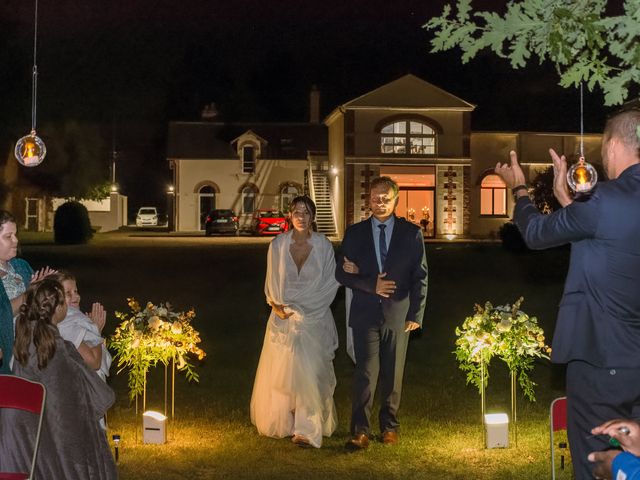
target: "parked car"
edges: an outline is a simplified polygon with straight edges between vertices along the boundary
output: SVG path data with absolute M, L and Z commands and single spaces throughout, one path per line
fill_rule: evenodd
M 251 230 L 254 235 L 276 235 L 288 231 L 288 223 L 285 215 L 281 211 L 266 209 L 259 209 L 254 212 L 251 226 Z
M 214 209 L 209 212 L 206 218 L 205 225 L 205 235 L 209 236 L 215 233 L 219 234 L 224 233 L 238 234 L 239 226 L 238 217 L 231 209 Z
M 140 207 L 136 216 L 136 226 L 158 226 L 158 215 L 156 207 Z

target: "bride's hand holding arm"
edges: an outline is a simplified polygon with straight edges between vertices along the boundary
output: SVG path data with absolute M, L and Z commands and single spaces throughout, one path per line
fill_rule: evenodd
M 349 260 L 345 255 L 343 258 L 344 262 L 343 263 L 343 270 L 347 273 L 353 274 L 357 274 L 359 273 L 359 269 L 357 265 L 353 262 Z
M 290 317 L 293 313 L 294 312 L 285 312 L 285 306 L 272 302 L 270 304 L 274 313 L 280 318 L 282 319 L 286 319 Z

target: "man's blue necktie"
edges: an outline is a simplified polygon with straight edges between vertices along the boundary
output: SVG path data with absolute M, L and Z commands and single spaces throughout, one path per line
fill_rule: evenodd
M 380 230 L 379 238 L 380 260 L 382 268 L 384 269 L 384 265 L 386 260 L 387 254 L 387 250 L 386 237 L 385 232 L 386 226 L 385 224 L 381 224 L 377 226 Z

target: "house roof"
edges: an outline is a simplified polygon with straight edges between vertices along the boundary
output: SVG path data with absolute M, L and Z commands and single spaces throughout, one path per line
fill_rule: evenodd
M 232 145 L 233 141 L 249 130 L 267 142 L 262 151 L 262 158 L 279 159 L 297 158 L 306 159 L 308 151 L 325 151 L 327 143 L 327 129 L 323 124 L 300 123 L 233 123 L 211 122 L 170 122 L 167 149 L 167 157 L 171 159 L 226 159 L 238 157 L 236 149 Z
M 475 105 L 465 101 L 442 89 L 411 74 L 404 76 L 360 96 L 338 107 L 327 117 L 327 121 L 339 111 L 351 109 L 432 110 L 454 110 L 471 111 L 475 109 Z

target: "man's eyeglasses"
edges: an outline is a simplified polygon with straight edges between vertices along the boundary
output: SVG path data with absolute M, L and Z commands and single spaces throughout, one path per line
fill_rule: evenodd
M 395 201 L 396 197 L 394 196 L 390 197 L 384 196 L 372 196 L 371 198 L 370 196 L 370 201 L 374 204 L 389 204 Z

